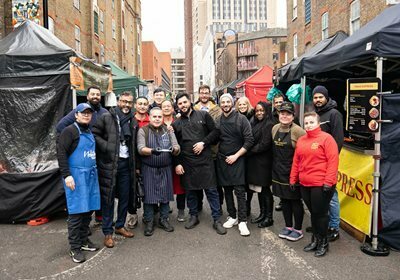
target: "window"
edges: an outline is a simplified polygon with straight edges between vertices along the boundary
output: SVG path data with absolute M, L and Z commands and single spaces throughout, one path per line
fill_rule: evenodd
M 297 58 L 298 54 L 297 50 L 298 44 L 298 39 L 297 34 L 294 34 L 293 37 L 293 58 Z
M 231 11 L 230 4 L 230 0 L 223 0 L 223 18 L 226 19 L 230 19 L 231 17 Z
M 328 21 L 328 12 L 326 12 L 322 15 L 321 22 L 322 36 L 322 40 L 323 40 L 327 38 L 328 38 L 329 34 L 328 29 L 329 24 Z
M 267 18 L 267 5 L 266 0 L 259 0 L 259 19 L 262 20 L 266 20 Z
M 115 0 L 110 1 L 112 2 L 112 9 L 115 9 Z
M 273 53 L 272 57 L 274 61 L 280 60 L 279 59 L 279 53 Z
M 73 3 L 74 7 L 79 10 L 80 10 L 80 0 L 74 0 Z
M 297 0 L 293 0 L 292 16 L 292 20 L 296 19 L 297 17 Z
M 311 22 L 311 0 L 305 0 L 304 4 L 305 6 L 305 24 L 307 24 Z
M 242 11 L 241 0 L 235 0 L 234 3 L 234 19 L 236 20 L 240 20 L 242 17 Z
M 351 35 L 360 28 L 360 4 L 359 0 L 356 0 L 352 2 L 350 6 L 350 35 Z
M 116 30 L 115 21 L 116 20 L 112 19 L 112 38 L 115 39 L 116 39 Z
M 96 9 L 92 12 L 94 12 L 94 33 L 98 35 L 99 34 L 98 30 L 99 32 L 99 18 L 98 11 L 96 11 Z
M 213 15 L 213 19 L 220 19 L 220 0 L 213 0 L 212 3 L 212 9 Z
M 104 32 L 104 13 L 101 9 L 100 11 L 100 31 L 103 32 Z
M 277 38 L 273 38 L 272 40 L 272 44 L 275 45 L 279 44 L 278 43 L 278 39 Z
M 249 0 L 249 19 L 252 20 L 256 20 L 257 18 L 257 5 L 256 0 Z
M 76 24 L 75 26 L 75 50 L 79 52 L 81 52 L 81 44 L 80 33 L 80 29 Z
M 105 58 L 105 49 L 103 44 L 101 44 L 100 49 L 100 51 L 101 63 L 104 64 Z

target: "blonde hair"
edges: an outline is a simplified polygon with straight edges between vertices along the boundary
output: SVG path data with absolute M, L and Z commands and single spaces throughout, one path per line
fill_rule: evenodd
M 241 97 L 236 101 L 235 106 L 236 111 L 240 112 L 238 106 L 239 108 L 239 103 L 242 102 L 246 103 L 247 105 L 247 110 L 246 114 L 250 112 L 254 109 L 250 102 L 248 98 L 244 96 L 245 97 Z

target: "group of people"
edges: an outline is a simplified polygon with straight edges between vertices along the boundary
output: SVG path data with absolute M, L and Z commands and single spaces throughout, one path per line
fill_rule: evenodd
M 135 97 L 129 92 L 124 92 L 119 96 L 117 107 L 107 110 L 101 106 L 100 88 L 89 87 L 87 96 L 88 102 L 80 104 L 57 124 L 57 154 L 66 195 L 68 214 L 68 235 L 71 259 L 75 262 L 85 262 L 83 251 L 95 251 L 100 249 L 89 240 L 89 224 L 94 210 L 102 225 L 105 247 L 114 248 L 113 233 L 129 238 L 135 236 L 131 230 L 138 224 L 137 210 L 143 201 L 144 236 L 152 236 L 156 225 L 167 232 L 175 231 L 169 220 L 170 204 L 176 194 L 179 223 L 186 221 L 185 229 L 194 229 L 199 223 L 199 213 L 202 209 L 204 193 L 209 203 L 214 229 L 220 235 L 226 234 L 228 229 L 237 226 L 241 236 L 250 236 L 248 220 L 251 215 L 251 202 L 253 194 L 257 193 L 260 210 L 260 216 L 249 220 L 261 228 L 273 225 L 274 195 L 279 197 L 285 222 L 284 228 L 278 236 L 295 242 L 303 237 L 302 226 L 304 212 L 302 199 L 311 213 L 312 231 L 312 242 L 305 247 L 304 251 L 315 251 L 315 256 L 323 256 L 328 249 L 328 241 L 338 238 L 339 210 L 335 188 L 339 154 L 343 139 L 341 116 L 325 88 L 319 85 L 312 91 L 316 112 L 306 113 L 304 121 L 305 132 L 296 122 L 293 103 L 285 102 L 283 94 L 275 96 L 272 105 L 261 101 L 253 109 L 246 96 L 235 101 L 229 93 L 219 96 L 219 105 L 213 100 L 208 85 L 202 85 L 199 89 L 199 100 L 193 105 L 188 94 L 184 93 L 176 95 L 175 102 L 167 99 L 164 89 L 156 89 L 153 94 L 154 101 L 151 105 L 146 97 Z M 224 200 L 228 216 L 225 222 L 221 220 Z M 114 218 L 114 198 L 118 198 L 117 218 Z M 189 218 L 185 218 L 185 205 L 189 210 Z M 159 220 L 154 220 L 159 211 Z

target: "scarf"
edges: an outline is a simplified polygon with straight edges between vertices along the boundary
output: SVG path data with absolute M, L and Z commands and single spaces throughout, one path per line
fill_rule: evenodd
M 130 122 L 131 120 L 134 116 L 132 111 L 131 111 L 127 114 L 123 113 L 117 106 L 116 110 L 119 120 L 119 124 L 121 129 L 120 134 L 120 141 L 128 141 L 131 139 L 132 133 L 131 135 Z

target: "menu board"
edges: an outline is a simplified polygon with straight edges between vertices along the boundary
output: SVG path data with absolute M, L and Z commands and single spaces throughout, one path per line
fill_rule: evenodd
M 381 92 L 381 80 L 378 78 L 356 78 L 356 79 L 347 79 L 347 112 L 346 129 L 350 132 L 375 133 L 379 131 L 380 107 L 381 99 L 377 93 Z

